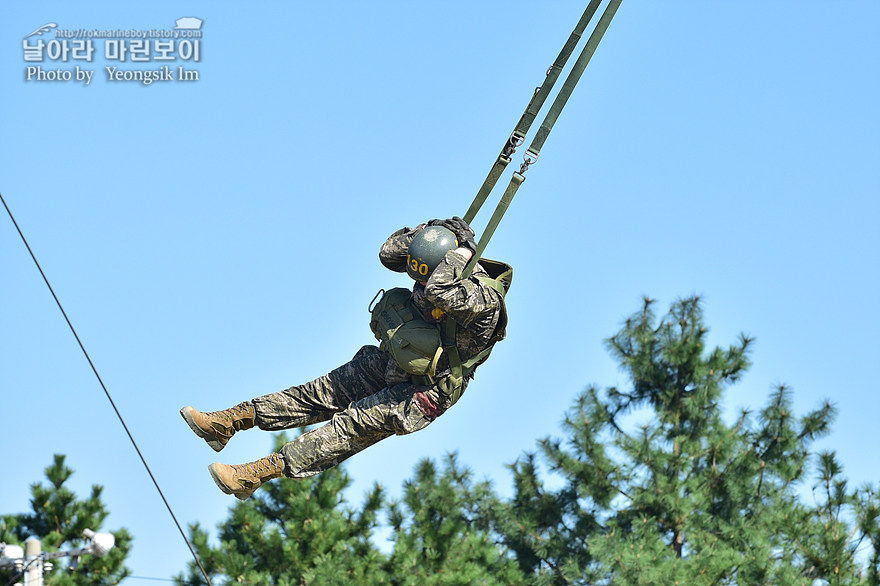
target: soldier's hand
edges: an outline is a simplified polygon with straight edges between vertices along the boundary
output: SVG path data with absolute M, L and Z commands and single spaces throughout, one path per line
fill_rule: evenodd
M 452 218 L 443 220 L 436 219 L 429 222 L 428 225 L 438 225 L 446 228 L 454 233 L 460 247 L 469 248 L 472 252 L 476 252 L 475 233 L 468 224 L 461 218 L 457 216 L 453 216 Z

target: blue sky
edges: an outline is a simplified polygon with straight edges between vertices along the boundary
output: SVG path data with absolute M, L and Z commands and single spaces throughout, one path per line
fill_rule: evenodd
M 205 467 L 212 462 L 242 463 L 267 454 L 273 437 L 255 430 L 236 437 L 219 457 L 192 434 L 176 412 L 185 404 L 212 411 L 322 375 L 371 341 L 366 307 L 378 288 L 407 285 L 407 277 L 383 270 L 376 255 L 386 236 L 401 226 L 464 212 L 496 155 L 585 7 L 582 2 L 345 3 L 333 5 L 158 3 L 4 3 L 0 9 L 1 192 L 7 200 L 180 521 L 213 528 L 233 502 L 213 485 Z M 583 387 L 627 384 L 601 343 L 650 294 L 663 312 L 676 297 L 701 293 L 712 344 L 729 345 L 742 331 L 756 338 L 751 372 L 727 394 L 725 409 L 759 408 L 777 382 L 792 386 L 798 415 L 831 398 L 840 411 L 833 433 L 819 447 L 837 450 L 851 482 L 878 481 L 877 433 L 880 267 L 880 44 L 877 2 L 719 2 L 626 0 L 486 253 L 515 266 L 509 333 L 456 408 L 419 434 L 385 441 L 345 464 L 356 481 L 348 496 L 356 504 L 375 481 L 395 496 L 419 459 L 457 451 L 461 461 L 509 495 L 508 465 L 545 435 L 557 435 L 564 412 Z M 136 538 L 128 564 L 136 576 L 167 578 L 185 568 L 188 551 L 8 218 L 0 219 L 0 401 L 3 474 L 0 513 L 27 511 L 30 483 L 40 481 L 55 452 L 67 454 L 79 495 L 100 483 L 111 514 L 104 529 L 128 528 Z M 26 80 L 22 38 L 49 21 L 65 29 L 167 29 L 185 15 L 203 19 L 200 61 L 182 64 L 199 72 L 199 81 L 143 83 L 107 80 L 101 41 L 92 62 L 45 63 L 44 69 L 94 68 L 92 84 Z M 126 63 L 120 69 L 154 69 L 160 65 Z M 490 215 L 487 209 L 475 222 L 478 232 Z

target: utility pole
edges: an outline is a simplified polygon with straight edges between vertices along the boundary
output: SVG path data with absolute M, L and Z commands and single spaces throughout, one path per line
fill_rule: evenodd
M 43 586 L 43 574 L 42 545 L 40 540 L 36 538 L 31 538 L 25 541 L 25 559 L 24 586 Z
M 77 566 L 79 557 L 83 555 L 93 555 L 101 557 L 107 554 L 115 545 L 115 537 L 109 533 L 97 533 L 87 528 L 83 533 L 84 537 L 89 540 L 88 545 L 71 550 L 54 552 L 43 552 L 41 541 L 34 536 L 25 542 L 25 550 L 20 546 L 0 543 L 0 567 L 11 566 L 16 571 L 23 574 L 24 582 L 14 586 L 43 586 L 43 573 L 51 571 L 53 565 L 48 560 L 64 557 L 72 557 L 71 570 Z

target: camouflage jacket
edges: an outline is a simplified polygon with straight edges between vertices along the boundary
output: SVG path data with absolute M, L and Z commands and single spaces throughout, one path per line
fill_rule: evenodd
M 489 276 L 479 263 L 469 279 L 463 281 L 461 276 L 467 264 L 466 259 L 454 251 L 448 251 L 425 285 L 416 282 L 413 287 L 413 302 L 426 321 L 436 323 L 448 317 L 456 322 L 456 345 L 463 362 L 488 347 L 500 318 L 504 302 L 500 294 L 474 277 L 478 275 Z M 422 224 L 413 228 L 403 228 L 395 232 L 389 237 L 380 250 L 380 260 L 385 267 L 397 272 L 405 272 L 408 247 L 414 237 L 426 224 Z M 444 354 L 438 365 L 438 377 L 448 373 L 448 360 Z M 439 309 L 442 315 L 439 319 L 434 317 L 434 309 Z

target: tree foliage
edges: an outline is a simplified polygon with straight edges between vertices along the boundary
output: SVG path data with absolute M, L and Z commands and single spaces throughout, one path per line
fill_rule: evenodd
M 384 558 L 370 541 L 382 500 L 382 489 L 376 485 L 359 511 L 346 505 L 342 492 L 352 482 L 343 468 L 335 468 L 313 477 L 296 481 L 284 480 L 267 483 L 252 498 L 231 506 L 229 518 L 219 525 L 219 547 L 209 545 L 207 532 L 197 525 L 191 528 L 194 546 L 206 570 L 216 583 L 245 584 L 250 586 L 316 584 L 385 584 L 382 568 Z M 191 561 L 188 577 L 178 577 L 177 582 L 193 586 L 205 583 L 198 569 Z M 278 439 L 278 448 L 285 442 L 282 434 Z
M 431 461 L 420 462 L 414 479 L 405 483 L 403 499 L 389 503 L 378 485 L 367 494 L 362 507 L 355 509 L 344 500 L 343 492 L 351 483 L 344 467 L 336 467 L 311 478 L 296 480 L 280 479 L 269 483 L 248 500 L 231 506 L 229 517 L 218 526 L 220 545 L 210 546 L 207 532 L 195 525 L 192 529 L 192 540 L 206 570 L 217 584 L 280 585 L 428 585 L 513 584 L 523 580 L 513 561 L 506 557 L 489 532 L 482 500 L 495 498 L 487 484 L 472 484 L 469 471 L 462 471 L 451 455 L 439 473 Z M 382 511 L 388 514 L 393 545 L 390 552 L 381 550 L 374 535 Z M 195 563 L 190 563 L 188 576 L 177 577 L 177 583 L 190 586 L 204 583 Z
M 722 408 L 724 397 L 749 368 L 752 339 L 743 335 L 727 347 L 708 348 L 700 298 L 676 300 L 660 319 L 649 299 L 605 343 L 630 381 L 624 388 L 587 388 L 577 396 L 563 421 L 561 438 L 548 437 L 511 465 L 513 495 L 501 499 L 487 482 L 473 483 L 471 472 L 450 455 L 440 466 L 429 460 L 420 461 L 398 500 L 388 501 L 378 486 L 354 509 L 341 496 L 350 482 L 343 468 L 332 469 L 308 480 L 276 480 L 245 503 L 235 504 L 219 529 L 219 546 L 209 547 L 207 533 L 195 526 L 193 536 L 205 565 L 221 584 L 382 584 L 407 586 L 469 584 L 588 585 L 880 585 L 880 496 L 874 486 L 850 487 L 833 451 L 817 452 L 813 443 L 830 432 L 836 409 L 826 401 L 802 415 L 794 414 L 792 389 L 780 384 L 770 392 L 763 406 L 731 414 Z M 375 545 L 382 511 L 388 516 L 391 551 Z M 201 583 L 192 567 L 184 585 Z
M 449 455 L 440 474 L 431 460 L 422 460 L 416 468 L 414 479 L 405 482 L 402 500 L 390 503 L 389 516 L 393 531 L 394 547 L 389 560 L 388 571 L 393 583 L 408 586 L 473 585 L 502 585 L 522 583 L 524 578 L 513 561 L 494 542 L 486 512 L 492 509 L 497 498 L 487 482 L 473 484 L 470 471 L 458 465 L 455 455 Z
M 832 453 L 812 454 L 812 442 L 828 433 L 836 411 L 828 401 L 799 418 L 793 414 L 791 389 L 779 384 L 757 414 L 745 409 L 730 424 L 724 420 L 721 404 L 724 391 L 739 380 L 748 367 L 751 338 L 744 336 L 728 347 L 707 350 L 700 298 L 677 300 L 659 321 L 649 299 L 606 344 L 632 382 L 627 389 L 590 387 L 580 394 L 564 420 L 565 440 L 547 438 L 539 442 L 539 452 L 559 488 L 549 488 L 538 470 L 536 454 L 528 454 L 512 465 L 515 496 L 508 502 L 500 503 L 494 513 L 498 533 L 533 584 L 810 584 L 818 579 L 833 584 L 877 584 L 878 497 L 872 487 L 850 490 Z M 804 504 L 801 497 L 813 477 L 821 496 L 818 506 Z M 650 419 L 639 426 L 627 421 L 630 414 Z M 866 543 L 871 551 L 869 563 L 863 561 Z
M 44 471 L 49 484 L 36 483 L 31 486 L 31 513 L 9 514 L 0 517 L 0 542 L 22 546 L 29 537 L 36 536 L 41 540 L 43 551 L 71 550 L 88 544 L 83 535 L 85 529 L 100 530 L 108 513 L 101 499 L 102 487 L 93 484 L 89 497 L 81 501 L 65 484 L 74 472 L 65 463 L 65 455 L 55 455 L 53 463 Z M 54 586 L 99 586 L 116 584 L 131 573 L 123 564 L 130 550 L 132 538 L 125 528 L 113 532 L 116 544 L 105 557 L 97 557 L 92 555 L 82 556 L 76 569 L 71 571 L 69 558 L 62 558 L 53 561 L 54 569 L 44 575 L 45 582 Z M 0 568 L 0 584 L 11 583 L 16 574 L 8 568 Z

